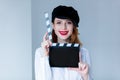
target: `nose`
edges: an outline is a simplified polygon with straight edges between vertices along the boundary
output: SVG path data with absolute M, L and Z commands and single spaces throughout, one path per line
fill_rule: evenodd
M 63 23 L 62 29 L 65 30 L 67 27 L 66 23 Z

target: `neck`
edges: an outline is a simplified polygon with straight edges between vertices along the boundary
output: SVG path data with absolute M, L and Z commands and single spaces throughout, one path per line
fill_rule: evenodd
M 68 40 L 65 40 L 58 38 L 58 43 L 68 43 Z

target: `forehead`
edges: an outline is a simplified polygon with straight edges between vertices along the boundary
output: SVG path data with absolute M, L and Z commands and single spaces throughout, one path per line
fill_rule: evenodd
M 55 18 L 54 22 L 55 21 L 72 21 L 69 19 L 65 19 L 59 18 Z

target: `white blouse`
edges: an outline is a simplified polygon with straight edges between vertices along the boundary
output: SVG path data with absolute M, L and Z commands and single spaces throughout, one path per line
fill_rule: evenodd
M 35 57 L 35 80 L 83 80 L 81 76 L 78 72 L 71 70 L 70 70 L 67 68 L 55 68 L 57 67 L 52 68 L 50 67 L 49 62 L 48 56 L 43 56 L 44 53 L 43 52 L 42 48 L 38 48 L 37 50 L 36 48 Z M 89 80 L 93 80 L 91 76 L 91 67 L 89 54 L 87 49 L 83 48 L 80 49 L 80 50 L 82 62 L 84 62 L 88 64 L 89 66 Z

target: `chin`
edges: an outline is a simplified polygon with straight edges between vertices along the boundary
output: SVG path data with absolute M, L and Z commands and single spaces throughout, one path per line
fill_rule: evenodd
M 69 38 L 65 36 L 63 37 L 64 36 L 60 37 L 62 40 L 67 40 Z

